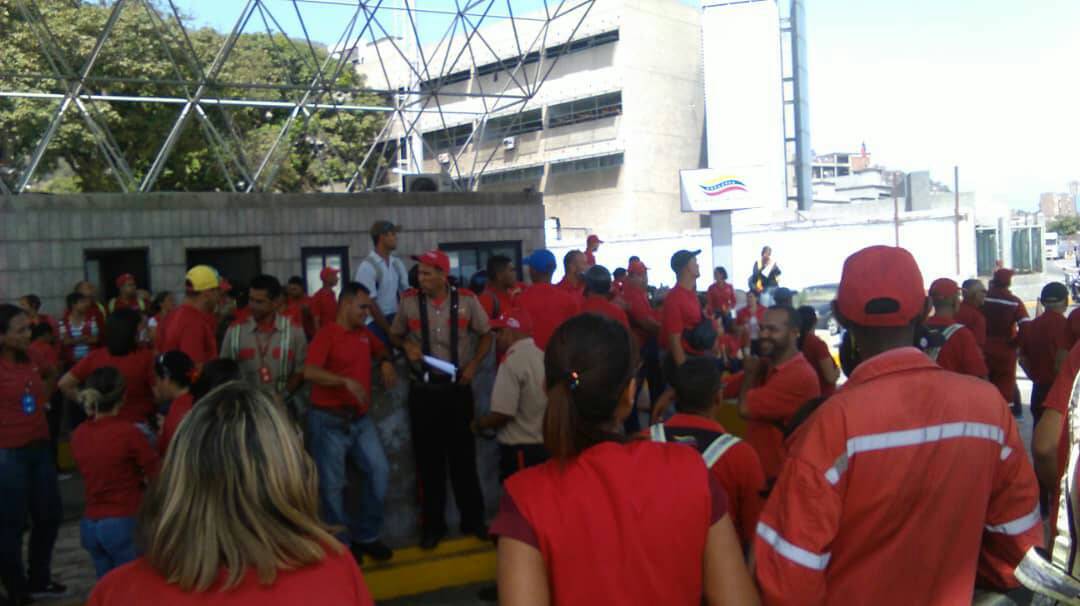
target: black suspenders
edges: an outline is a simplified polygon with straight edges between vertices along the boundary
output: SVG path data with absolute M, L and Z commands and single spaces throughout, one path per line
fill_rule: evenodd
M 458 319 L 459 313 L 459 296 L 456 288 L 450 288 L 450 338 L 451 362 L 455 367 L 459 367 L 459 353 L 458 349 L 459 331 Z M 422 291 L 418 296 L 418 302 L 421 327 L 422 351 L 424 355 L 431 355 L 430 332 L 427 310 L 427 297 Z

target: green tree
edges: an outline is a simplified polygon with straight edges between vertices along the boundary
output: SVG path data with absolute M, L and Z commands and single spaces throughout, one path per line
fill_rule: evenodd
M 1056 233 L 1060 236 L 1070 236 L 1080 231 L 1080 217 L 1076 216 L 1063 216 L 1048 222 L 1046 226 L 1047 231 Z
M 199 80 L 199 70 L 208 68 L 225 38 L 212 29 L 187 30 L 195 61 L 191 61 L 183 33 L 169 15 L 141 2 L 129 2 L 104 47 L 88 82 L 88 90 L 119 96 L 185 97 L 195 88 L 182 82 Z M 241 107 L 205 107 L 207 117 L 224 139 L 222 144 L 211 138 L 197 119 L 190 117 L 156 184 L 156 189 L 170 191 L 230 190 L 229 178 L 242 180 L 229 162 L 220 161 L 223 146 L 243 156 L 252 172 L 283 128 L 290 110 Z M 348 179 L 386 120 L 380 112 L 364 113 L 324 110 L 312 113 L 306 126 L 299 118 L 281 142 L 274 157 L 285 158 L 272 184 L 267 181 L 269 169 L 259 185 L 277 191 L 315 191 Z M 244 33 L 204 96 L 295 102 L 304 91 L 276 89 L 273 85 L 308 85 L 326 60 L 327 51 L 278 34 Z M 35 175 L 35 190 L 115 191 L 120 187 L 85 122 L 75 108 L 69 108 Z M 137 181 L 147 172 L 182 108 L 176 104 L 96 101 L 87 105 L 97 122 L 107 127 Z M 0 88 L 63 93 L 63 83 L 53 78 L 50 62 L 31 26 L 11 1 L 0 3 L 0 32 L 4 32 L 4 52 L 0 54 Z M 111 7 L 65 0 L 37 0 L 26 3 L 41 13 L 56 41 L 57 52 L 73 71 L 81 69 L 111 11 Z M 23 167 L 40 139 L 60 103 L 31 99 L 0 98 L 0 166 Z M 362 79 L 347 65 L 329 88 L 344 92 L 325 93 L 320 101 L 362 105 L 382 104 L 379 96 L 365 91 Z M 263 88 L 242 87 L 236 84 L 255 81 Z

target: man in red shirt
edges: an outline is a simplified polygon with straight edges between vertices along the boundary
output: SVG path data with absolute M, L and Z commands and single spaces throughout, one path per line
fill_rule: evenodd
M 955 315 L 955 320 L 971 330 L 975 338 L 977 346 L 982 350 L 986 347 L 986 320 L 981 310 L 986 298 L 986 289 L 980 279 L 970 279 L 963 282 L 962 288 L 963 292 L 963 299 Z
M 339 270 L 328 266 L 321 269 L 320 276 L 323 286 L 311 299 L 310 307 L 315 324 L 316 330 L 336 322 L 337 312 L 337 298 L 334 293 L 334 288 L 339 284 Z
M 126 273 L 116 278 L 116 284 L 118 291 L 118 296 L 109 302 L 108 309 L 109 313 L 122 309 L 134 309 L 140 312 L 145 312 L 145 302 L 138 297 L 138 289 L 135 277 L 131 273 Z
M 728 276 L 725 267 L 716 267 L 714 271 L 714 283 L 707 289 L 707 315 L 712 318 L 717 318 L 729 316 L 736 306 L 736 294 L 732 285 L 727 282 Z
M 532 317 L 534 326 L 533 337 L 536 344 L 541 350 L 545 349 L 548 341 L 558 326 L 568 319 L 579 313 L 581 303 L 579 299 L 562 289 L 551 285 L 552 276 L 556 265 L 554 254 L 545 249 L 537 249 L 522 262 L 529 269 L 531 284 L 517 299 L 517 304 Z
M 925 350 L 941 367 L 947 370 L 980 378 L 986 380 L 988 371 L 981 352 L 970 329 L 957 321 L 955 317 L 960 289 L 956 282 L 947 278 L 941 278 L 932 282 L 929 292 L 934 308 L 934 315 L 925 322 L 928 332 L 927 338 L 930 342 Z
M 1028 318 L 1028 312 L 1022 300 L 1011 293 L 1010 288 L 1013 271 L 1005 268 L 996 270 L 982 310 L 987 328 L 987 341 L 984 349 L 989 373 L 989 380 L 997 387 L 1003 398 L 1013 403 L 1013 414 L 1019 418 L 1021 412 L 1016 385 L 1017 348 L 1016 338 L 1019 322 Z
M 686 361 L 688 355 L 700 355 L 704 352 L 691 348 L 685 337 L 685 332 L 694 329 L 704 318 L 696 290 L 696 281 L 700 274 L 697 258 L 701 251 L 679 250 L 671 257 L 671 267 L 677 277 L 677 284 L 667 294 L 662 307 L 662 325 L 659 343 L 661 348 L 668 351 L 676 368 Z
M 584 299 L 584 284 L 583 275 L 588 266 L 586 262 L 585 254 L 578 250 L 572 250 L 564 256 L 563 262 L 565 274 L 563 278 L 556 286 L 574 297 L 580 306 Z
M 374 423 L 368 414 L 371 402 L 372 361 L 378 362 L 384 385 L 391 386 L 396 382 L 396 375 L 385 345 L 365 327 L 373 303 L 365 286 L 353 281 L 343 287 L 336 321 L 321 328 L 310 347 L 304 369 L 304 377 L 313 384 L 307 421 L 311 450 L 319 476 L 320 508 L 324 522 L 345 529 L 338 537 L 351 548 L 358 561 L 366 554 L 378 561 L 389 560 L 393 555 L 391 550 L 379 540 L 383 519 L 383 506 L 389 479 L 389 465 Z M 364 482 L 359 512 L 346 511 L 345 499 L 347 457 L 363 472 Z
M 681 443 L 695 447 L 702 455 L 707 466 L 723 487 L 728 497 L 728 508 L 744 551 L 748 551 L 753 539 L 759 515 L 764 503 L 762 495 L 766 488 L 766 478 L 759 458 L 753 447 L 727 432 L 725 428 L 715 420 L 717 413 L 723 406 L 721 373 L 712 359 L 702 357 L 689 360 L 676 371 L 674 383 L 678 412 L 662 425 L 655 425 L 649 430 L 652 441 Z
M 630 332 L 630 325 L 626 312 L 610 302 L 612 280 L 610 272 L 604 266 L 594 265 L 585 272 L 585 299 L 581 311 L 585 313 L 592 313 L 605 316 L 618 322 Z
M 1066 343 L 1068 327 L 1064 312 L 1068 306 L 1069 296 L 1067 286 L 1058 282 L 1053 282 L 1046 285 L 1041 292 L 1040 300 L 1044 308 L 1044 313 L 1031 321 L 1021 323 L 1019 333 L 1019 363 L 1033 383 L 1031 398 L 1031 410 L 1036 426 L 1042 414 L 1043 403 L 1066 359 L 1069 351 Z
M 761 515 L 754 547 L 757 579 L 765 604 L 837 604 L 851 601 L 884 606 L 907 604 L 968 604 L 974 587 L 1006 590 L 1018 586 L 1012 571 L 1029 547 L 1042 544 L 1043 534 L 1035 479 L 1015 422 L 997 391 L 985 382 L 943 370 L 910 344 L 927 311 L 923 279 L 914 258 L 905 249 L 874 245 L 847 258 L 834 307 L 838 321 L 850 332 L 854 343 L 855 366 L 846 385 L 820 406 L 792 438 L 787 461 Z
M 632 331 L 641 347 L 642 366 L 637 377 L 639 390 L 647 384 L 651 402 L 656 403 L 664 389 L 664 383 L 658 341 L 661 326 L 659 313 L 650 303 L 648 292 L 648 268 L 639 259 L 630 261 L 620 298 L 625 304 Z M 627 433 L 635 433 L 641 429 L 638 414 L 630 414 L 627 420 L 626 427 Z
M 598 251 L 599 247 L 603 242 L 597 235 L 593 234 L 587 237 L 587 239 L 585 255 L 586 267 L 591 267 L 597 264 L 595 253 Z
M 797 311 L 788 307 L 773 307 L 766 311 L 761 328 L 760 346 L 763 359 L 752 355 L 744 361 L 744 375 L 739 395 L 739 412 L 747 420 L 746 441 L 752 445 L 759 455 L 767 478 L 771 482 L 777 477 L 786 454 L 782 429 L 802 406 L 821 395 L 817 376 L 813 368 L 797 347 L 801 321 Z
M 218 344 L 216 334 L 218 321 L 215 313 L 221 296 L 220 287 L 220 278 L 216 270 L 206 265 L 199 265 L 190 269 L 186 276 L 186 294 L 185 301 L 171 313 L 159 331 L 165 330 L 158 351 L 163 352 L 175 350 L 184 351 L 198 367 L 218 356 Z
M 513 261 L 508 257 L 501 255 L 496 255 L 489 258 L 486 267 L 488 282 L 484 292 L 479 295 L 480 302 L 491 319 L 497 318 L 515 308 L 517 297 L 521 294 L 522 290 L 518 282 Z
M 311 300 L 306 294 L 304 280 L 298 276 L 293 276 L 288 281 L 285 291 L 285 306 L 281 313 L 296 325 L 302 327 L 308 339 L 313 338 L 315 330 L 315 322 L 311 307 Z

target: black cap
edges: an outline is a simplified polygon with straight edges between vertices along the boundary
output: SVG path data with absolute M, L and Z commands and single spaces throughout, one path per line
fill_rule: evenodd
M 671 268 L 677 275 L 681 273 L 682 269 L 694 258 L 701 253 L 701 249 L 692 251 L 686 250 L 678 250 L 671 258 Z
M 1040 300 L 1045 304 L 1067 303 L 1069 295 L 1067 287 L 1063 284 L 1059 282 L 1050 282 L 1041 290 Z
M 777 304 L 781 304 L 785 303 L 790 305 L 797 294 L 796 291 L 783 287 L 777 287 L 772 294 L 773 299 Z
M 601 265 L 594 265 L 585 272 L 584 277 L 586 292 L 604 295 L 610 293 L 612 282 L 612 276 L 608 269 Z
M 377 237 L 389 233 L 396 233 L 401 231 L 401 226 L 393 224 L 392 222 L 384 220 L 378 220 L 373 223 L 370 232 L 372 237 Z

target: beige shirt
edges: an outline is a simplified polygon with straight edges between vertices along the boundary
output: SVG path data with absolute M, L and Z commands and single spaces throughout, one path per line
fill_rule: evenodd
M 286 382 L 294 374 L 302 370 L 306 357 L 307 345 L 303 327 L 290 325 L 290 319 L 276 313 L 273 332 L 258 333 L 255 318 L 249 318 L 243 323 L 230 326 L 223 341 L 220 357 L 236 360 L 243 380 L 253 386 L 264 390 L 270 395 L 286 396 Z M 269 382 L 263 382 L 260 370 L 264 366 L 269 372 Z
M 489 333 L 490 329 L 487 315 L 475 294 L 465 290 L 459 290 L 458 321 L 459 325 L 458 340 L 459 365 L 463 366 L 472 360 L 475 354 L 478 338 Z M 451 330 L 450 332 L 451 298 L 448 291 L 446 298 L 437 304 L 428 296 L 427 301 L 427 310 L 431 355 L 447 362 L 453 361 L 450 352 Z M 419 295 L 417 291 L 410 290 L 403 295 L 398 312 L 391 328 L 391 333 L 398 337 L 410 336 L 415 338 L 417 343 L 421 343 L 421 323 L 419 317 Z
M 545 386 L 544 353 L 536 345 L 532 338 L 527 338 L 512 344 L 497 373 L 492 398 L 491 411 L 513 417 L 511 421 L 496 431 L 498 443 L 508 445 L 543 444 L 542 427 L 547 405 Z

